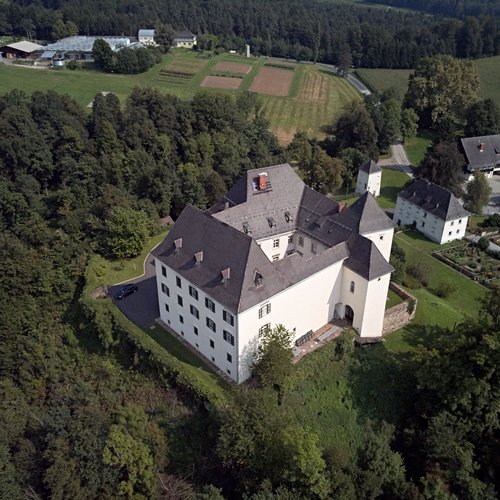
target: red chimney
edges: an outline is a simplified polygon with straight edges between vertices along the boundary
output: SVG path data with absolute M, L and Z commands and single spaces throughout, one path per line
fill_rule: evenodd
M 338 205 L 338 213 L 341 213 L 345 207 L 345 203 L 340 202 Z
M 259 190 L 264 190 L 266 189 L 267 173 L 265 172 L 259 174 Z
M 479 149 L 481 152 L 484 151 L 485 147 L 485 143 L 480 143 L 478 147 L 479 147 Z

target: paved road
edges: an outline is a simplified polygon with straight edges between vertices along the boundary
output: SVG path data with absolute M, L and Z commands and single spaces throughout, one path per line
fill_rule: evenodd
M 145 268 L 145 274 L 141 277 L 129 280 L 125 283 L 136 283 L 139 287 L 137 292 L 121 300 L 112 299 L 115 304 L 125 315 L 129 319 L 141 328 L 146 328 L 152 324 L 159 317 L 158 300 L 156 284 L 154 261 L 153 257 L 149 254 L 146 261 Z M 109 293 L 113 297 L 121 287 L 122 285 L 108 286 Z
M 402 144 L 395 144 L 391 146 L 391 152 L 392 154 L 390 158 L 379 161 L 378 165 L 383 167 L 395 169 L 400 170 L 407 174 L 408 176 L 413 177 L 413 169 L 406 155 L 404 148 Z
M 488 179 L 489 184 L 492 189 L 492 194 L 491 192 L 489 203 L 485 208 L 483 212 L 485 214 L 500 214 L 500 175 L 495 175 L 490 179 Z

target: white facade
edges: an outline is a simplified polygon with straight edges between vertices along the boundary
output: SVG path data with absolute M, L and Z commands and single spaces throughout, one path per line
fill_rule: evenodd
M 394 227 L 389 229 L 382 230 L 371 232 L 361 233 L 364 237 L 372 241 L 376 245 L 378 249 L 386 260 L 389 262 L 392 245 L 393 236 L 394 232 Z
M 465 236 L 468 218 L 467 216 L 451 220 L 445 221 L 437 217 L 418 206 L 398 196 L 393 220 L 399 225 L 410 225 L 415 224 L 415 228 L 431 240 L 440 244 L 447 243 L 454 240 L 461 239 Z
M 266 327 L 273 328 L 280 324 L 293 333 L 295 340 L 312 330 L 316 330 L 335 318 L 343 318 L 349 315 L 348 305 L 351 309 L 353 326 L 362 337 L 381 336 L 390 274 L 368 281 L 344 266 L 342 261 L 336 263 L 239 314 L 233 313 L 156 259 L 156 275 L 161 319 L 180 336 L 237 383 L 241 383 L 249 377 L 261 329 Z M 214 305 L 215 313 L 205 305 L 205 299 L 211 300 Z M 207 318 L 214 322 L 215 331 L 207 325 Z M 234 318 L 233 325 L 228 322 L 229 314 Z M 195 290 L 198 298 L 193 297 L 189 292 Z M 198 318 L 193 313 L 192 307 L 197 309 Z M 235 341 L 232 346 L 228 332 Z
M 368 173 L 359 168 L 355 192 L 362 194 L 368 191 L 375 197 L 379 196 L 380 192 L 382 173 L 381 171 L 370 173 Z

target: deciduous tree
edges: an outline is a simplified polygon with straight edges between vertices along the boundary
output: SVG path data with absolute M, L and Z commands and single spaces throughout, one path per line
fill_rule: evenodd
M 492 190 L 485 175 L 482 172 L 478 171 L 474 173 L 474 179 L 467 184 L 466 189 L 466 193 L 464 197 L 465 204 L 464 205 L 466 209 L 475 214 L 481 214 L 484 208 L 488 203 Z
M 485 135 L 492 135 L 500 133 L 500 111 L 496 103 L 491 99 L 486 99 L 477 102 L 471 105 L 467 112 L 466 118 L 467 122 L 464 131 L 464 135 L 468 137 L 473 137 Z
M 173 45 L 174 44 L 175 34 L 172 27 L 168 24 L 159 24 L 155 29 L 154 40 L 160 47 L 164 53 L 168 52 Z

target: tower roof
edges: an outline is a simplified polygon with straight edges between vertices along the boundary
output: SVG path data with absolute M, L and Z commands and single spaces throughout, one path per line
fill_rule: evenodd
M 382 169 L 372 160 L 371 160 L 366 163 L 362 165 L 359 169 L 360 170 L 369 174 L 377 173 L 382 172 Z

